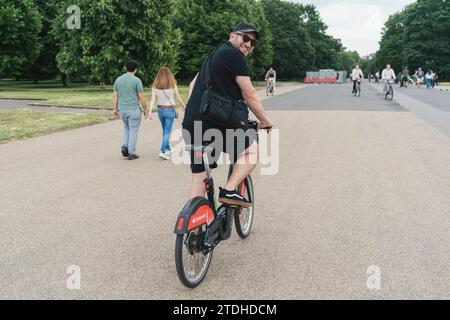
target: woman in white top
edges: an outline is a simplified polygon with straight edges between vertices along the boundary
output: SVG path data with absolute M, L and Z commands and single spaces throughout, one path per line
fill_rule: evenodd
M 163 137 L 159 156 L 164 159 L 169 160 L 171 151 L 169 143 L 169 140 L 173 125 L 174 120 L 176 116 L 176 109 L 175 96 L 182 105 L 184 110 L 186 107 L 180 95 L 177 87 L 177 83 L 171 71 L 166 67 L 161 67 L 152 85 L 152 93 L 149 112 L 151 113 L 156 100 L 158 101 L 157 106 L 158 115 L 162 125 Z

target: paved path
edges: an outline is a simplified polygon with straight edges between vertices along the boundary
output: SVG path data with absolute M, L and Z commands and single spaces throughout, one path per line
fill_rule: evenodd
M 49 107 L 33 105 L 31 104 L 39 103 L 39 100 L 26 100 L 4 99 L 0 99 L 0 110 L 30 110 L 51 112 L 68 113 L 98 114 L 103 115 L 111 115 L 111 110 L 100 109 L 84 108 L 75 108 L 53 107 Z
M 60 107 L 54 107 L 40 106 L 39 104 L 41 100 L 13 99 L 0 99 L 0 110 L 30 110 L 51 112 L 68 113 L 78 113 L 91 114 L 110 115 L 113 110 L 103 109 L 88 108 Z M 287 83 L 279 85 L 277 92 L 279 94 L 284 94 L 304 87 L 306 86 L 300 85 L 295 85 Z M 262 101 L 270 97 L 266 96 L 265 90 L 259 90 L 258 95 Z
M 400 104 L 406 108 L 406 110 L 413 112 L 422 119 L 439 130 L 443 133 L 450 137 L 450 92 L 423 88 L 421 89 L 411 86 L 406 89 L 400 88 L 398 86 L 394 86 L 394 96 L 396 103 Z M 382 87 L 375 84 L 370 84 L 369 86 L 376 90 L 377 94 L 382 97 L 381 90 L 382 92 Z
M 158 159 L 161 130 L 157 121 L 143 123 L 137 148 L 142 158 L 131 162 L 119 157 L 121 122 L 115 121 L 0 145 L 0 298 L 126 299 L 324 299 L 450 298 L 450 169 L 450 138 L 412 112 L 408 112 L 394 103 L 388 106 L 374 90 L 365 90 L 361 98 L 349 97 L 350 85 L 309 87 L 266 100 L 270 115 L 280 130 L 280 168 L 276 176 L 262 176 L 258 167 L 254 174 L 256 198 L 255 223 L 249 238 L 241 241 L 235 234 L 217 248 L 206 281 L 196 290 L 186 289 L 179 283 L 174 266 L 174 226 L 176 218 L 186 199 L 190 179 L 189 168 Z M 70 264 L 81 267 L 81 290 L 67 290 L 66 283 Z M 368 290 L 368 267 L 374 265 L 381 270 L 381 290 Z M 223 184 L 227 168 L 223 166 L 214 172 L 218 185 Z M 278 111 L 275 99 L 280 99 Z

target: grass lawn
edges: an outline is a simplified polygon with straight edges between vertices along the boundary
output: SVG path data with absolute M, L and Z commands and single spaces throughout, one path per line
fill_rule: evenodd
M 113 109 L 113 104 L 112 100 L 113 92 L 113 85 L 107 86 L 105 90 L 97 86 L 86 84 L 73 84 L 67 88 L 62 87 L 61 83 L 57 81 L 43 81 L 37 84 L 31 82 L 21 81 L 12 81 L 4 80 L 0 82 L 0 98 L 41 99 L 47 99 L 44 101 L 39 101 L 37 104 L 45 106 L 57 106 Z M 184 85 L 179 85 L 179 91 L 185 103 L 187 102 L 188 86 Z M 150 103 L 151 93 L 150 88 L 145 88 L 145 96 Z M 182 107 L 178 103 L 177 107 Z
M 81 83 L 76 83 L 65 89 L 59 81 L 42 81 L 37 84 L 29 81 L 22 81 L 2 80 L 0 83 L 0 98 L 23 99 L 45 99 L 42 101 L 35 102 L 39 105 L 48 106 L 58 106 L 71 107 L 113 109 L 112 101 L 113 89 L 112 84 L 103 89 L 98 86 Z M 188 85 L 179 83 L 178 87 L 184 102 L 187 103 L 188 91 Z M 266 84 L 264 81 L 253 83 L 257 90 L 264 89 Z M 149 102 L 151 97 L 151 88 L 145 88 L 145 95 Z M 277 85 L 282 86 L 288 83 L 279 82 Z M 177 100 L 177 108 L 181 106 Z
M 24 138 L 28 138 L 39 135 L 47 134 L 64 129 L 75 128 L 110 120 L 112 116 L 79 114 L 59 113 L 24 110 L 0 110 L 0 143 Z

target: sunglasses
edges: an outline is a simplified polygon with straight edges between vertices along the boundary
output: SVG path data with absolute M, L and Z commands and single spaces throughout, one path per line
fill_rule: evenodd
M 254 48 L 257 43 L 257 40 L 255 39 L 253 39 L 246 34 L 245 33 L 237 32 L 235 33 L 241 36 L 242 36 L 243 42 L 245 42 L 245 43 L 250 41 L 251 43 L 252 48 L 253 46 Z

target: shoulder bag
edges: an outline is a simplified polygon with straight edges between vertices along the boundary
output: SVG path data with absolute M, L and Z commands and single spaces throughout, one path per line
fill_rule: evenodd
M 203 119 L 215 125 L 219 128 L 225 129 L 230 128 L 230 129 L 245 128 L 248 120 L 248 110 L 246 102 L 243 100 L 235 100 L 230 97 L 220 95 L 212 90 L 211 71 L 210 65 L 211 59 L 217 48 L 216 48 L 207 59 L 205 66 L 205 88 L 201 98 L 201 105 L 200 110 Z

